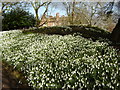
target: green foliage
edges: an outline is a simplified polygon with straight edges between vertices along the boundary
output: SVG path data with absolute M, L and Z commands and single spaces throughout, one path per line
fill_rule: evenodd
M 72 28 L 72 32 L 76 33 L 74 32 L 76 32 L 80 33 L 83 37 L 88 38 L 90 38 L 94 40 L 99 40 L 99 38 L 103 38 L 106 39 L 104 38 L 109 39 L 110 35 L 110 33 L 104 30 L 97 27 L 85 26 L 77 26 L 73 25 L 75 26 L 70 26 L 68 27 Z
M 35 19 L 33 15 L 26 11 L 20 8 L 15 8 L 17 9 L 14 9 L 9 12 L 3 13 L 4 18 L 3 21 L 3 30 L 10 30 L 17 29 L 26 28 L 33 27 L 35 23 Z
M 99 42 L 94 42 L 90 40 L 83 38 L 80 36 L 67 35 L 63 36 L 59 35 L 51 35 L 35 33 L 36 34 L 24 34 L 20 31 L 12 31 L 7 33 L 3 33 L 3 36 L 0 37 L 2 45 L 2 47 L 1 45 L 3 55 L 2 60 L 3 60 L 13 66 L 18 70 L 20 70 L 24 72 L 28 82 L 30 82 L 28 84 L 34 88 L 40 88 L 45 89 L 49 88 L 54 89 L 83 89 L 94 90 L 92 89 L 99 90 L 107 90 L 113 89 L 114 90 L 119 90 L 120 86 L 120 77 L 119 73 L 120 67 L 118 64 L 119 61 L 120 63 L 120 59 L 117 55 L 116 50 L 111 47 L 108 46 L 107 43 Z
M 77 26 L 74 25 L 72 26 L 59 26 L 47 27 L 43 27 L 38 30 L 33 30 L 23 31 L 23 33 L 27 33 L 31 32 L 38 33 L 50 34 L 53 35 L 51 34 L 65 35 L 72 34 L 76 33 L 76 35 L 80 35 L 86 38 L 90 38 L 94 40 L 99 40 L 100 38 L 105 39 L 109 39 L 110 35 L 110 33 L 104 30 L 97 27 L 93 27 L 80 25 L 81 26 L 75 25 Z
M 72 30 L 71 28 L 66 26 L 67 27 L 63 26 L 65 27 L 61 26 L 54 26 L 52 27 L 44 27 L 39 29 L 41 32 L 42 30 L 42 33 L 48 34 L 52 34 L 65 35 L 70 34 Z
M 111 34 L 111 40 L 115 43 L 120 43 L 120 19 L 119 17 L 118 22 L 113 30 Z

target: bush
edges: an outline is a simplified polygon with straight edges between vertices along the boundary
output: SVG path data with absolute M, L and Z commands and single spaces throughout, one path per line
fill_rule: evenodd
M 85 26 L 81 26 L 83 25 L 79 26 L 70 26 L 68 27 L 72 28 L 72 33 L 78 32 L 79 33 L 84 37 L 86 38 L 90 38 L 94 40 L 99 40 L 97 39 L 102 38 L 106 39 L 104 38 L 109 39 L 110 35 L 110 33 L 104 30 L 97 27 Z
M 37 28 L 35 29 L 29 29 L 21 31 L 24 33 L 28 33 L 26 34 L 31 33 L 39 33 L 51 35 L 55 34 L 60 35 L 66 35 L 71 33 L 72 29 L 69 27 L 67 27 L 63 26 L 65 27 L 61 26 L 55 26 L 51 27 L 42 27 L 38 29 Z
M 17 9 L 14 9 L 9 12 L 3 13 L 4 18 L 3 21 L 3 31 L 8 30 L 18 29 L 25 28 L 33 27 L 35 23 L 35 19 L 33 15 L 26 11 L 20 8 L 15 8 Z
M 72 30 L 70 27 L 64 26 L 65 27 L 61 26 L 54 26 L 52 27 L 44 27 L 39 29 L 41 32 L 42 30 L 42 33 L 48 34 L 52 34 L 65 35 L 70 34 Z
M 109 90 L 107 89 L 119 90 L 120 86 L 120 77 L 119 73 L 120 67 L 118 64 L 119 61 L 120 63 L 120 59 L 117 55 L 116 50 L 111 47 L 108 46 L 107 43 L 93 42 L 90 40 L 85 39 L 80 36 L 64 35 L 66 36 L 55 35 L 37 34 L 39 33 L 33 34 L 24 34 L 23 35 L 21 31 L 16 31 L 12 32 L 4 33 L 1 39 L 2 47 L 1 45 L 3 56 L 2 60 L 6 61 L 16 69 L 24 72 L 26 77 L 27 77 L 28 84 L 34 88 L 40 88 L 45 89 L 49 88 L 54 89 L 86 89 L 90 90 L 95 89 L 95 90 L 102 89 Z
M 39 28 L 39 30 L 33 30 L 23 31 L 23 33 L 30 33 L 31 32 L 38 33 L 51 34 L 51 35 L 55 34 L 62 35 L 66 35 L 71 34 L 80 35 L 86 38 L 91 38 L 93 40 L 99 40 L 100 39 L 101 41 L 101 37 L 103 39 L 109 39 L 110 35 L 110 33 L 106 31 L 96 27 L 84 26 L 80 25 L 82 26 L 60 26 L 46 27 Z

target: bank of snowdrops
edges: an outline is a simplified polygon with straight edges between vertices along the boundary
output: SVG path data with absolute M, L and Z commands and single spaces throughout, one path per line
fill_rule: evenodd
M 107 43 L 94 42 L 91 40 L 86 39 L 80 36 L 67 35 L 63 36 L 57 35 L 35 34 L 24 34 L 23 35 L 21 31 L 12 31 L 4 33 L 3 34 L 0 38 L 1 39 L 0 43 L 2 43 L 1 50 L 2 48 L 2 60 L 8 63 L 13 66 L 14 66 L 14 68 L 21 71 L 25 73 L 28 83 L 28 84 L 34 88 L 44 88 L 42 89 L 50 88 L 59 89 L 57 88 L 64 89 L 81 89 L 85 88 L 90 89 L 110 89 L 116 90 L 120 88 L 120 77 L 119 75 L 120 67 L 118 64 L 119 58 L 117 55 L 116 50 L 111 47 L 108 46 Z

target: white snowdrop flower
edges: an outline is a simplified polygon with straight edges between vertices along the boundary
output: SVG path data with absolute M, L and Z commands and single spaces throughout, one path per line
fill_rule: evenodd
M 102 83 L 103 86 L 106 86 L 104 85 L 106 84 Z
M 68 84 L 67 87 L 70 88 L 72 87 Z
M 69 78 L 69 80 L 72 80 L 72 78 Z
M 52 87 L 56 86 L 54 85 L 56 84 L 51 84 Z
M 117 83 L 117 87 L 118 85 L 119 87 L 120 83 Z
M 18 62 L 23 60 L 24 64 L 21 69 L 22 70 L 26 73 L 28 73 L 28 81 L 32 87 L 39 87 L 37 88 L 43 87 L 43 85 L 47 86 L 46 82 L 47 80 L 50 81 L 48 78 L 50 76 L 49 73 L 45 73 L 47 72 L 51 72 L 52 74 L 54 70 L 55 73 L 52 75 L 55 76 L 55 80 L 59 79 L 61 79 L 56 82 L 62 82 L 61 78 L 65 80 L 65 81 L 72 77 L 72 75 L 74 75 L 76 73 L 83 78 L 83 82 L 83 86 L 86 86 L 84 81 L 88 79 L 86 79 L 82 77 L 82 73 L 83 74 L 89 73 L 94 74 L 94 68 L 100 69 L 101 70 L 105 70 L 105 72 L 109 72 L 109 70 L 107 71 L 108 68 L 112 66 L 113 67 L 118 68 L 115 74 L 114 72 L 116 70 L 112 69 L 113 71 L 111 74 L 112 75 L 111 80 L 112 78 L 111 83 L 115 83 L 115 79 L 118 74 L 119 69 L 117 63 L 117 58 L 114 51 L 113 52 L 112 48 L 107 47 L 106 49 L 108 52 L 102 56 L 99 51 L 96 50 L 96 47 L 99 47 L 101 49 L 106 45 L 105 43 L 95 42 L 89 41 L 86 39 L 81 38 L 83 37 L 75 37 L 67 35 L 64 37 L 65 36 L 61 36 L 53 35 L 53 36 L 34 34 L 22 35 L 21 34 L 19 38 L 13 39 L 17 35 L 19 35 L 19 33 L 9 33 L 11 34 L 6 34 L 5 39 L 7 42 L 2 42 L 4 43 L 4 47 L 3 51 L 6 50 L 8 51 L 3 53 L 5 59 L 10 62 L 16 67 L 22 62 Z M 15 52 L 11 52 L 9 49 L 16 46 L 22 46 L 21 48 L 17 47 L 15 48 L 16 50 Z M 51 63 L 51 61 L 54 61 L 56 66 L 52 68 L 52 64 L 50 65 L 49 66 L 48 62 Z M 73 68 L 69 68 L 67 73 L 65 70 L 64 72 L 64 68 L 66 68 L 70 65 Z M 106 58 L 111 58 L 109 59 L 114 60 L 114 64 L 113 62 L 111 63 L 105 61 L 109 60 Z M 38 84 L 37 83 L 39 79 L 39 77 L 41 81 L 44 80 L 44 83 Z M 70 88 L 75 88 L 78 84 L 77 82 Z M 67 86 L 65 82 L 64 85 L 61 87 L 65 89 L 66 89 Z M 103 84 L 105 80 L 109 76 L 104 76 L 106 77 L 103 77 Z M 79 79 L 78 82 L 81 82 L 79 78 L 79 77 L 76 76 L 76 79 Z M 59 71 L 63 74 L 59 75 L 59 74 L 61 74 L 56 71 Z M 24 51 L 24 53 L 20 53 L 23 52 L 23 51 L 19 50 L 20 49 L 24 50 Z M 66 58 L 63 62 L 62 58 Z M 78 66 L 77 69 L 73 67 L 76 67 L 74 66 Z M 24 60 L 25 57 L 29 57 L 28 58 Z M 86 50 L 86 44 L 88 48 Z M 66 53 L 69 56 L 65 56 Z M 82 71 L 80 72 L 76 71 L 78 70 Z M 117 84 L 117 80 L 115 84 L 116 86 Z M 98 73 L 101 74 L 99 71 L 98 69 Z M 78 49 L 78 51 L 74 51 L 77 49 Z M 39 60 L 35 59 L 38 58 L 39 58 Z M 83 71 L 80 70 L 83 68 Z M 7 37 L 10 36 L 11 38 Z M 99 57 L 100 59 L 100 60 L 98 59 Z M 19 59 L 19 61 L 16 60 Z M 84 61 L 81 60 L 85 59 L 84 60 Z M 87 68 L 84 67 L 87 66 Z M 51 82 L 49 84 L 53 81 L 51 80 Z M 110 88 L 112 87 L 110 86 L 109 86 Z M 91 56 L 88 55 L 90 54 Z M 53 58 L 52 60 L 50 59 Z M 56 61 L 58 60 L 59 62 Z M 30 73 L 33 72 L 35 73 Z M 36 79 L 38 80 L 33 80 Z M 74 45 L 74 49 L 73 47 Z M 54 60 L 55 58 L 55 62 Z M 82 62 L 82 66 L 81 64 Z
M 54 82 L 55 81 L 52 77 L 51 81 Z

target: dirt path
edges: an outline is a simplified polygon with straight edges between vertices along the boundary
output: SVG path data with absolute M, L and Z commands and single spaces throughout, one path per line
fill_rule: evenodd
M 20 84 L 18 79 L 13 75 L 11 73 L 9 69 L 9 71 L 7 70 L 5 65 L 2 63 L 2 69 L 0 71 L 2 70 L 2 90 L 14 90 L 12 89 L 17 90 L 18 89 L 23 90 L 28 89 L 29 90 L 33 90 L 26 84 Z

